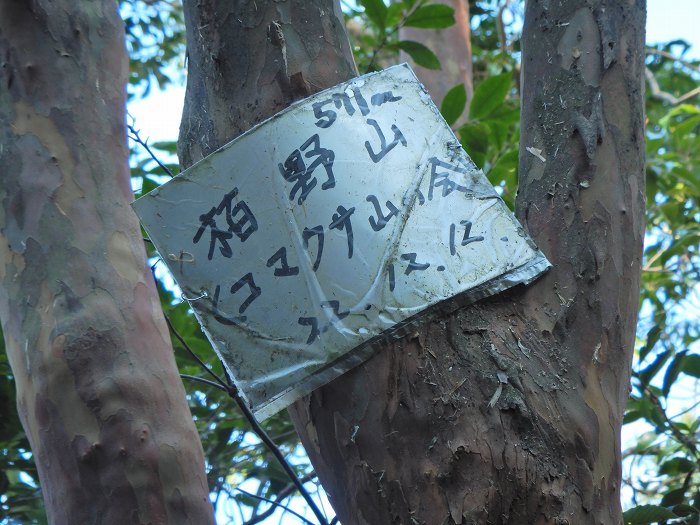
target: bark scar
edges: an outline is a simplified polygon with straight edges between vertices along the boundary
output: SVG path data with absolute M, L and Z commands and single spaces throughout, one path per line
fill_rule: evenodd
M 583 141 L 588 159 L 593 161 L 597 146 L 605 137 L 605 128 L 603 116 L 602 99 L 599 92 L 594 99 L 590 116 L 587 119 L 581 112 L 576 112 L 573 119 L 574 125 L 574 130 L 578 131 Z

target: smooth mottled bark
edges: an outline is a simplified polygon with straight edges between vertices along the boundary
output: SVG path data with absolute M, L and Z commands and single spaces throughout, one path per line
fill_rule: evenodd
M 123 26 L 114 1 L 77 2 L 70 0 L 20 2 L 7 0 L 0 2 L 0 314 L 8 354 L 17 385 L 19 414 L 30 441 L 40 478 L 50 524 L 212 524 L 201 446 L 190 415 L 152 278 L 148 270 L 138 222 L 130 207 L 131 195 L 125 123 L 125 90 L 127 63 Z
M 517 215 L 555 267 L 531 287 L 520 287 L 421 326 L 413 335 L 384 348 L 371 359 L 295 405 L 290 412 L 318 474 L 344 525 L 363 524 L 611 524 L 620 523 L 620 425 L 628 388 L 638 300 L 643 221 L 643 61 L 644 1 L 605 0 L 528 1 L 523 41 L 522 141 Z M 233 68 L 213 60 L 190 63 L 190 75 L 201 75 L 200 83 L 218 85 L 227 74 L 239 89 L 214 89 L 215 103 L 191 90 L 188 114 L 216 131 L 181 135 L 181 150 L 209 151 L 285 105 L 276 82 L 259 82 L 270 63 L 276 37 L 264 28 L 279 25 L 283 35 L 301 36 L 294 15 L 281 24 L 278 8 L 292 9 L 296 2 L 257 2 L 258 12 L 239 10 L 240 27 L 254 26 L 267 40 L 236 37 L 223 25 L 206 26 L 190 16 L 190 31 L 199 26 L 206 42 L 216 42 L 216 50 L 236 50 L 231 62 L 241 61 L 246 67 Z M 352 72 L 347 55 L 337 54 L 326 64 L 325 88 L 346 79 Z M 204 107 L 254 109 L 242 119 L 235 110 L 215 118 L 199 111 Z M 308 41 L 345 42 L 339 25 L 323 23 L 339 33 L 323 38 L 310 31 Z M 319 13 L 330 12 L 329 2 L 305 2 Z M 526 149 L 538 148 L 544 161 Z M 209 11 L 210 20 L 225 18 Z M 192 2 L 190 9 L 209 2 Z
M 399 39 L 420 42 L 434 52 L 440 61 L 442 69 L 436 70 L 428 69 L 418 65 L 412 60 L 408 54 L 401 52 L 401 60 L 409 63 L 439 108 L 446 93 L 458 84 L 464 84 L 467 96 L 467 104 L 464 112 L 455 124 L 455 128 L 468 121 L 469 107 L 473 94 L 472 57 L 469 0 L 444 0 L 436 3 L 442 3 L 448 5 L 454 9 L 455 24 L 445 29 L 423 29 L 411 27 L 404 27 L 399 30 Z

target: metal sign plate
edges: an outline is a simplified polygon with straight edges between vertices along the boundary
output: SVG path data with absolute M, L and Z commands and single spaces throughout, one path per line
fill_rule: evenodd
M 201 325 L 258 418 L 263 419 L 365 360 L 383 338 L 398 336 L 417 315 L 433 306 L 451 308 L 449 299 L 459 294 L 461 304 L 534 279 L 549 266 L 481 172 L 471 161 L 408 65 L 402 65 L 358 78 L 305 99 L 254 128 L 134 203 L 134 208 L 163 259 L 187 297 Z

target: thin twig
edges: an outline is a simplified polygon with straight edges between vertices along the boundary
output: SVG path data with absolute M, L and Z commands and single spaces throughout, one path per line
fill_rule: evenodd
M 175 328 L 172 323 L 169 317 L 164 315 L 166 322 L 171 331 L 189 354 L 193 357 L 204 370 L 208 372 L 223 389 L 228 393 L 229 387 L 223 379 L 222 379 L 207 366 L 192 349 Z
M 195 382 L 197 382 L 208 385 L 223 391 L 227 392 L 227 388 L 226 388 L 215 382 L 199 377 L 186 374 L 180 374 L 181 379 L 186 379 Z
M 389 38 L 399 31 L 404 25 L 409 16 L 410 16 L 423 4 L 417 3 L 404 14 L 399 22 L 395 26 L 385 33 L 378 47 L 374 49 L 368 65 L 365 71 L 365 73 L 371 72 L 378 55 L 381 50 L 387 45 Z
M 700 405 L 700 401 L 698 401 L 686 409 L 670 417 L 672 420 L 677 418 L 689 412 L 690 412 Z
M 326 518 L 313 500 L 311 496 L 305 488 L 291 466 L 287 461 L 280 449 L 269 436 L 256 419 L 248 405 L 243 399 L 235 384 L 230 384 L 228 394 L 234 400 L 248 420 L 259 439 L 264 442 L 283 468 L 311 509 L 316 516 L 321 525 L 328 525 Z
M 305 523 L 309 525 L 316 525 L 304 517 L 290 508 L 275 501 L 246 491 L 238 487 L 235 487 L 235 491 L 236 490 L 250 497 L 263 501 L 270 503 L 274 506 L 280 507 L 281 508 L 297 517 Z M 257 522 L 245 522 L 247 523 L 255 523 Z
M 503 18 L 504 13 L 507 8 L 509 8 L 510 0 L 507 0 L 499 7 L 497 16 L 495 18 L 497 29 L 498 36 L 502 51 L 504 53 L 512 51 L 512 46 L 508 43 L 505 30 L 505 24 Z
M 646 49 L 646 53 L 655 55 L 667 58 L 677 62 L 690 69 L 696 72 L 700 72 L 700 66 L 696 65 L 692 63 L 682 59 L 666 51 L 656 49 L 647 47 Z
M 389 37 L 393 35 L 399 29 L 398 25 L 389 31 L 385 33 L 381 41 L 377 47 L 373 51 L 370 61 L 365 70 L 365 74 L 371 72 L 378 55 L 384 48 L 388 42 Z
M 251 426 L 254 432 L 261 441 L 265 444 L 275 457 L 316 516 L 320 525 L 328 525 L 327 520 L 310 495 L 279 448 L 270 437 L 257 420 L 249 407 L 234 384 L 227 384 L 216 374 L 201 360 L 175 328 L 166 314 L 165 319 L 168 326 L 177 339 L 196 361 L 205 369 L 236 403 Z
M 173 179 L 174 175 L 170 169 L 164 164 L 160 161 L 147 144 L 147 140 L 145 141 L 139 136 L 139 131 L 134 128 L 131 124 L 127 124 L 128 129 L 131 134 L 130 138 L 143 147 L 149 154 L 154 161 Z
M 662 255 L 666 252 L 668 248 L 665 248 L 661 249 L 655 254 L 651 257 L 647 263 L 642 269 L 642 271 L 648 271 L 651 267 L 652 269 L 652 264 Z
M 645 76 L 647 80 L 653 97 L 663 101 L 665 101 L 675 106 L 680 104 L 691 98 L 695 97 L 696 95 L 700 95 L 700 86 L 678 97 L 661 89 L 657 80 L 652 71 L 647 66 L 645 69 Z
M 655 404 L 659 410 L 665 422 L 668 426 L 672 434 L 678 441 L 689 449 L 693 456 L 700 458 L 696 445 L 689 437 L 685 436 L 681 430 L 676 426 L 674 422 L 670 420 L 658 397 L 651 389 L 649 385 L 645 385 L 645 389 L 653 404 Z
M 278 492 L 275 501 L 276 503 L 265 510 L 262 513 L 252 516 L 250 520 L 246 521 L 243 525 L 254 525 L 263 521 L 275 512 L 275 505 L 277 505 L 281 502 L 294 491 L 296 490 L 296 486 L 292 482 Z M 317 474 L 313 471 L 300 478 L 300 482 L 305 483 L 315 478 Z

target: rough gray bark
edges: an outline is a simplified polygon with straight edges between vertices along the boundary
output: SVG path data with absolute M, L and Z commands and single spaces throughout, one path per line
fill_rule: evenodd
M 153 280 L 149 272 L 138 223 L 132 211 L 125 120 L 125 85 L 128 71 L 123 26 L 114 1 L 75 2 L 71 0 L 20 2 L 0 1 L 0 276 L 0 311 L 6 347 L 18 390 L 18 409 L 39 473 L 50 524 L 204 524 L 213 522 L 201 446 L 188 409 Z
M 638 299 L 643 220 L 643 61 L 644 1 L 530 0 L 527 6 L 523 43 L 523 110 L 518 217 L 556 267 L 531 287 L 516 289 L 429 323 L 294 406 L 291 413 L 309 455 L 344 525 L 361 524 L 605 524 L 620 523 L 620 425 L 627 394 Z M 322 18 L 332 12 L 329 2 L 286 2 L 258 1 L 256 12 L 242 6 L 231 25 L 221 23 L 229 9 L 214 2 L 190 2 L 188 32 L 200 27 L 204 37 L 190 42 L 190 57 L 203 42 L 208 42 L 202 57 L 224 57 L 222 50 L 231 50 L 230 65 L 210 58 L 190 62 L 190 74 L 209 89 L 191 87 L 180 146 L 185 166 L 302 94 L 284 87 L 302 67 L 286 68 L 274 42 L 325 42 L 346 50 L 340 25 Z M 313 81 L 319 89 L 347 79 L 353 73 L 348 54 L 327 54 L 325 84 Z M 336 31 L 331 35 L 317 31 L 300 32 L 299 27 L 314 26 Z M 323 22 L 305 25 L 303 13 L 315 13 Z M 539 148 L 545 162 L 526 149 Z M 233 31 L 248 31 L 246 39 Z M 508 384 L 498 382 L 505 372 Z

